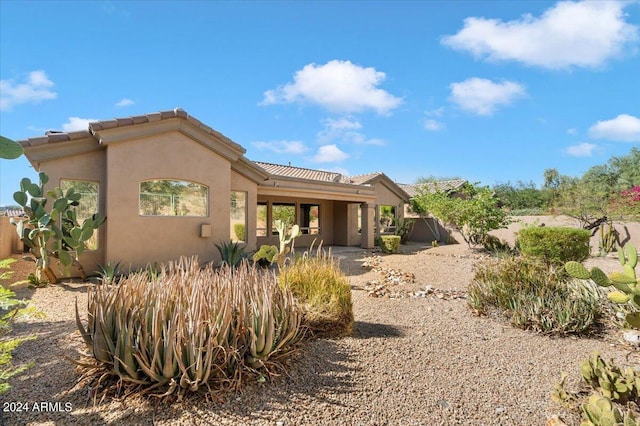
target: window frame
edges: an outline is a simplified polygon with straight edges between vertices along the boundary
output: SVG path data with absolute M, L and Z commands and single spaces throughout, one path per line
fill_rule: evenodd
M 321 232 L 321 227 L 322 223 L 321 216 L 321 207 L 319 203 L 299 203 L 299 221 L 300 231 L 305 235 L 319 235 Z M 311 222 L 310 217 L 313 207 L 317 207 L 317 226 L 310 226 Z M 303 223 L 308 214 L 308 220 L 307 224 Z M 308 206 L 308 213 L 306 213 L 303 209 Z
M 190 218 L 201 218 L 210 216 L 209 208 L 210 198 L 210 193 L 209 186 L 203 184 L 199 182 L 184 179 L 164 178 L 157 178 L 153 179 L 147 179 L 139 181 L 138 186 L 138 213 L 139 217 L 151 218 L 156 217 L 161 217 L 165 218 L 169 217 Z M 185 187 L 189 184 L 194 184 L 205 190 L 204 195 L 204 214 L 143 214 L 142 197 L 143 194 L 156 195 L 171 195 L 172 199 L 172 208 L 175 212 L 175 205 L 173 205 L 173 198 L 178 194 L 165 194 L 143 193 L 142 188 L 143 183 L 148 182 L 157 182 L 160 181 L 164 181 L 177 182 Z
M 248 191 L 230 190 L 230 238 L 232 242 L 246 243 L 248 235 L 247 234 L 248 212 Z M 238 208 L 233 206 L 234 199 L 233 196 L 234 193 L 238 194 L 242 194 L 244 197 L 244 202 L 243 211 L 244 209 L 243 222 L 234 222 L 233 208 Z M 244 240 L 238 239 L 235 230 L 235 225 L 239 223 L 243 223 L 245 231 L 244 234 Z
M 59 178 L 59 188 L 65 195 L 69 188 L 73 186 L 75 193 L 87 194 L 76 190 L 75 186 L 71 185 L 67 188 L 63 188 L 65 182 L 83 182 L 95 184 L 97 189 L 95 193 L 96 203 L 96 210 L 93 214 L 101 214 L 100 203 L 100 181 L 89 179 Z M 100 245 L 99 228 L 94 230 L 92 238 L 95 238 L 95 248 L 90 248 L 85 245 L 84 252 L 92 252 L 100 249 Z M 71 206 L 70 209 L 76 210 L 76 218 L 81 225 L 85 217 L 79 218 L 77 215 L 78 206 Z M 62 220 L 62 216 L 59 220 L 60 229 L 63 229 Z M 79 202 L 82 204 L 82 197 Z

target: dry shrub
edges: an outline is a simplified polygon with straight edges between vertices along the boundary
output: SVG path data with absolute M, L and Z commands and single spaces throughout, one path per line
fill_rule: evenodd
M 342 336 L 350 333 L 352 328 L 354 319 L 352 306 L 350 285 L 347 278 L 340 269 L 338 261 L 328 252 L 318 248 L 313 256 L 309 252 L 305 252 L 303 256 L 286 264 L 280 271 L 280 283 L 283 288 L 291 291 L 304 307 L 304 322 L 316 335 L 329 336 Z

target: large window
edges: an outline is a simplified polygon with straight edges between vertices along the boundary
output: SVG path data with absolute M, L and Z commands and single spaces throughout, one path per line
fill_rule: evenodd
M 273 223 L 272 231 L 273 235 L 279 234 L 275 228 L 275 221 L 280 220 L 284 222 L 286 230 L 296 223 L 296 218 L 295 214 L 296 210 L 295 204 L 291 203 L 272 203 L 272 225 Z
M 380 233 L 394 233 L 396 226 L 396 207 L 389 205 L 379 205 L 379 212 L 378 221 L 380 229 Z
M 208 215 L 208 187 L 193 182 L 163 179 L 161 180 L 151 180 L 140 182 L 139 203 L 139 214 L 143 216 L 193 216 L 202 217 Z
M 91 218 L 94 214 L 98 213 L 99 186 L 98 182 L 64 179 L 60 179 L 60 189 L 66 194 L 69 189 L 73 188 L 75 193 L 80 193 L 82 196 L 79 202 L 79 205 L 71 208 L 75 213 L 77 222 L 81 225 L 85 219 Z M 85 242 L 85 250 L 96 250 L 98 247 L 98 230 L 94 230 L 93 236 Z M 68 219 L 63 217 L 61 220 L 61 226 L 64 234 L 74 225 Z
M 268 206 L 267 203 L 257 203 L 257 220 L 256 235 L 259 237 L 263 237 L 268 235 L 268 228 L 267 230 L 268 218 L 267 214 L 268 210 Z
M 246 210 L 247 193 L 240 191 L 232 191 L 230 199 L 230 237 L 232 241 L 245 242 L 246 238 L 247 208 Z
M 300 229 L 303 234 L 320 234 L 320 221 L 319 217 L 320 211 L 320 206 L 317 204 L 300 204 Z

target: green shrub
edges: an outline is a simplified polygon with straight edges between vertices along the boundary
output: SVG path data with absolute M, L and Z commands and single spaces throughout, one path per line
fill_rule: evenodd
M 291 293 L 279 288 L 275 275 L 262 273 L 244 262 L 239 268 L 233 270 L 229 267 L 215 269 L 210 265 L 201 269 L 195 259 L 182 259 L 161 269 L 158 275 L 149 274 L 145 271 L 129 275 L 119 281 L 118 286 L 102 285 L 90 289 L 88 295 L 88 326 L 82 325 L 76 305 L 76 321 L 82 336 L 98 367 L 94 372 L 117 376 L 121 382 L 148 389 L 169 384 L 168 394 L 174 391 L 195 391 L 204 387 L 213 390 L 224 385 L 237 385 L 243 372 L 270 367 L 279 356 L 288 352 L 299 338 L 302 315 Z
M 234 223 L 234 232 L 238 241 L 246 241 L 245 239 L 246 233 L 246 229 L 245 224 L 240 223 L 236 223 L 235 225 Z
M 599 296 L 596 290 L 564 279 L 546 264 L 525 258 L 513 257 L 501 259 L 490 259 L 478 265 L 473 282 L 469 285 L 468 298 L 469 305 L 477 314 L 490 314 L 497 313 L 509 319 L 513 326 L 545 333 L 562 335 L 567 334 L 588 332 L 600 316 Z
M 305 308 L 305 322 L 311 330 L 318 334 L 338 336 L 350 333 L 354 319 L 352 306 L 350 285 L 347 278 L 341 271 L 337 262 L 331 255 L 318 249 L 315 256 L 311 256 L 306 251 L 302 257 L 291 263 L 287 263 L 280 271 L 280 284 L 283 288 L 291 291 Z
M 588 230 L 564 227 L 526 227 L 519 232 L 518 239 L 521 252 L 525 256 L 535 257 L 540 258 L 549 264 L 558 265 L 563 264 L 568 261 L 582 261 L 589 257 L 590 250 L 589 245 L 590 233 Z
M 401 237 L 396 235 L 383 235 L 376 238 L 376 245 L 385 253 L 398 253 Z

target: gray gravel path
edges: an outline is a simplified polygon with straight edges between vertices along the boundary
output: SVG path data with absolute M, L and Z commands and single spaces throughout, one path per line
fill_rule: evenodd
M 627 350 L 617 344 L 618 335 L 615 329 L 602 338 L 551 338 L 515 329 L 494 319 L 472 316 L 464 299 L 414 298 L 372 298 L 362 289 L 368 281 L 377 278 L 377 273 L 362 268 L 365 251 L 338 250 L 343 269 L 350 275 L 356 321 L 353 335 L 342 339 L 320 339 L 307 342 L 291 362 L 289 373 L 264 384 L 254 383 L 239 393 L 225 396 L 215 402 L 192 398 L 167 406 L 159 406 L 134 398 L 93 406 L 86 389 L 75 385 L 80 374 L 62 355 L 81 348 L 80 336 L 75 332 L 73 306 L 76 296 L 81 307 L 85 306 L 87 284 L 73 283 L 36 290 L 21 290 L 48 318 L 21 320 L 14 328 L 19 335 L 36 334 L 39 339 L 24 343 L 15 353 L 15 362 L 33 361 L 35 366 L 12 381 L 13 388 L 2 402 L 52 402 L 45 412 L 3 412 L 7 425 L 176 425 L 243 424 L 250 425 L 544 425 L 552 415 L 558 414 L 569 424 L 578 424 L 576 419 L 551 402 L 550 393 L 562 370 L 569 373 L 569 385 L 575 387 L 579 380 L 578 364 L 596 349 L 606 356 L 623 360 Z M 473 275 L 473 266 L 480 256 L 461 245 L 424 250 L 414 245 L 404 250 L 408 253 L 382 256 L 382 266 L 415 273 L 416 283 L 397 286 L 411 292 L 429 285 L 442 289 L 466 289 Z M 594 259 L 605 269 L 616 269 L 617 261 L 610 259 Z M 72 408 L 67 412 L 65 402 Z

